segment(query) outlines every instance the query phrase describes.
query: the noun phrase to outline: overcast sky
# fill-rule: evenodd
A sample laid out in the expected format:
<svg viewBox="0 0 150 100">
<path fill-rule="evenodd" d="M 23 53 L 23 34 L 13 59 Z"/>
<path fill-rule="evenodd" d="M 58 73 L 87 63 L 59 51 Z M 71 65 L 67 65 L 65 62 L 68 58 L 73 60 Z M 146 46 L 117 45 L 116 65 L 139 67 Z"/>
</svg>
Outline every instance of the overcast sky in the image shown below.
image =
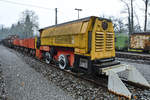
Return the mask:
<svg viewBox="0 0 150 100">
<path fill-rule="evenodd" d="M 98 16 L 102 15 L 113 16 L 117 16 L 117 17 L 121 16 L 120 13 L 124 6 L 123 6 L 124 4 L 119 1 L 121 0 L 0 0 L 0 24 L 2 24 L 6 27 L 10 27 L 12 25 L 10 24 L 16 23 L 19 19 L 21 15 L 21 12 L 28 9 L 28 10 L 32 10 L 38 15 L 39 19 L 39 24 L 40 28 L 52 25 L 56 24 L 55 23 L 55 8 L 58 8 L 58 23 L 66 22 L 67 21 L 74 20 L 78 18 L 77 11 L 73 9 L 78 8 L 82 9 L 84 10 L 80 12 L 80 18 L 86 17 L 89 16 Z M 26 6 L 14 4 L 6 2 L 6 1 L 10 1 L 19 3 L 24 4 L 34 5 L 42 7 L 51 8 L 49 9 L 45 9 L 33 7 Z"/>
</svg>

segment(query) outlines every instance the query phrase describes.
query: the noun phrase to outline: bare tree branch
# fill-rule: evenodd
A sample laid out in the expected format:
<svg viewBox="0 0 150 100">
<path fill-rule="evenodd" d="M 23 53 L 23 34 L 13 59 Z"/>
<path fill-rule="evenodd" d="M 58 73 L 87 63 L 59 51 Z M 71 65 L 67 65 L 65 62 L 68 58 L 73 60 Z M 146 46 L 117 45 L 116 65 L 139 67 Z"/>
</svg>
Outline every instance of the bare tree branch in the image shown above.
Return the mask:
<svg viewBox="0 0 150 100">
<path fill-rule="evenodd" d="M 128 18 L 128 25 L 129 35 L 131 32 L 131 18 L 130 20 L 131 16 L 130 9 L 129 3 L 128 3 L 124 0 L 119 0 L 124 3 L 127 8 Z"/>
<path fill-rule="evenodd" d="M 148 9 L 149 0 L 143 0 L 143 1 L 145 5 L 145 14 L 144 27 L 144 31 L 147 31 L 147 21 Z"/>
</svg>

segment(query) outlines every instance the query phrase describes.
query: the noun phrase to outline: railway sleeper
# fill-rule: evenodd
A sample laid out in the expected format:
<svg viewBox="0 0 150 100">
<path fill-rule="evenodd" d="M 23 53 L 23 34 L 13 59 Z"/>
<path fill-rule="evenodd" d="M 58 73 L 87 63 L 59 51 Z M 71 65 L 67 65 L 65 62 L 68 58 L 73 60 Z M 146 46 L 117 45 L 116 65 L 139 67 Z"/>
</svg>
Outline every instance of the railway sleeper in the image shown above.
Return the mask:
<svg viewBox="0 0 150 100">
<path fill-rule="evenodd" d="M 116 65 L 109 67 L 103 68 L 101 69 L 102 73 L 106 75 L 107 77 L 108 75 L 108 89 L 109 91 L 121 96 L 123 96 L 130 99 L 132 98 L 132 95 L 121 79 L 119 77 L 117 73 L 119 72 L 126 71 L 127 69 L 128 73 L 128 77 L 127 80 L 133 84 L 131 85 L 135 84 L 135 85 L 137 84 L 145 87 L 149 89 L 150 88 L 150 84 L 147 81 L 142 75 L 135 67 L 127 65 L 121 64 L 120 65 Z"/>
</svg>

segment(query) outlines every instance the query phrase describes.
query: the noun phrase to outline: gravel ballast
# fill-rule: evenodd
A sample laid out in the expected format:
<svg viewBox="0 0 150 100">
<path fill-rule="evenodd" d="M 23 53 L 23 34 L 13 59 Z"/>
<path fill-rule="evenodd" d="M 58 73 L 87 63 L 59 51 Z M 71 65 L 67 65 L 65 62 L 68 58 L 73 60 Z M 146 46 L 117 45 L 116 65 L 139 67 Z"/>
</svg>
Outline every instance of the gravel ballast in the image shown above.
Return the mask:
<svg viewBox="0 0 150 100">
<path fill-rule="evenodd" d="M 82 80 L 67 73 L 61 71 L 57 69 L 43 63 L 39 62 L 39 61 L 27 56 L 15 51 L 11 49 L 8 50 L 15 54 L 22 60 L 27 64 L 33 69 L 36 71 L 48 80 L 49 84 L 54 84 L 58 87 L 62 89 L 66 94 L 71 96 L 73 99 L 82 100 L 117 100 L 119 99 L 118 96 L 117 96 L 113 94 L 108 92 L 107 89 L 100 86 L 98 86 L 92 83 Z M 126 84 L 129 89 L 134 94 L 135 98 L 135 100 L 149 100 L 150 96 L 150 90 L 145 90 L 137 89 L 131 86 L 129 86 Z M 149 66 L 141 64 L 143 65 L 142 66 L 143 67 L 139 67 L 142 65 L 140 65 L 136 63 L 122 62 L 124 63 L 131 64 L 137 68 L 146 78 L 150 83 L 149 79 L 150 73 L 146 70 L 148 70 L 147 67 Z M 120 75 L 122 76 L 126 76 L 126 73 L 122 74 Z M 122 100 L 126 100 L 124 99 L 122 98 Z M 146 73 L 148 74 L 143 74 Z M 52 100 L 54 99 L 49 99 Z"/>
</svg>

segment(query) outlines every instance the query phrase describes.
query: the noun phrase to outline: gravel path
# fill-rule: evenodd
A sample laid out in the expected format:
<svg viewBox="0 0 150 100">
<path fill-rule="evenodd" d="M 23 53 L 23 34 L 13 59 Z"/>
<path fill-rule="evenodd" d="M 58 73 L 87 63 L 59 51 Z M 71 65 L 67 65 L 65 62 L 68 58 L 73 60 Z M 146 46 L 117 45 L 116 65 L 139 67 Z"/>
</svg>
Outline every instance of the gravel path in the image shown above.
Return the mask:
<svg viewBox="0 0 150 100">
<path fill-rule="evenodd" d="M 9 51 L 9 50 L 2 46 L 0 46 L 0 51 L 1 49 L 0 56 L 0 64 L 1 64 L 0 68 L 2 68 L 4 78 L 6 83 L 6 87 L 5 87 L 8 94 L 7 98 L 9 99 L 7 100 L 72 100 L 74 99 L 65 92 L 54 84 L 49 81 L 45 78 L 41 74 L 37 72 L 33 69 L 27 64 L 19 57 L 15 54 Z"/>
</svg>

